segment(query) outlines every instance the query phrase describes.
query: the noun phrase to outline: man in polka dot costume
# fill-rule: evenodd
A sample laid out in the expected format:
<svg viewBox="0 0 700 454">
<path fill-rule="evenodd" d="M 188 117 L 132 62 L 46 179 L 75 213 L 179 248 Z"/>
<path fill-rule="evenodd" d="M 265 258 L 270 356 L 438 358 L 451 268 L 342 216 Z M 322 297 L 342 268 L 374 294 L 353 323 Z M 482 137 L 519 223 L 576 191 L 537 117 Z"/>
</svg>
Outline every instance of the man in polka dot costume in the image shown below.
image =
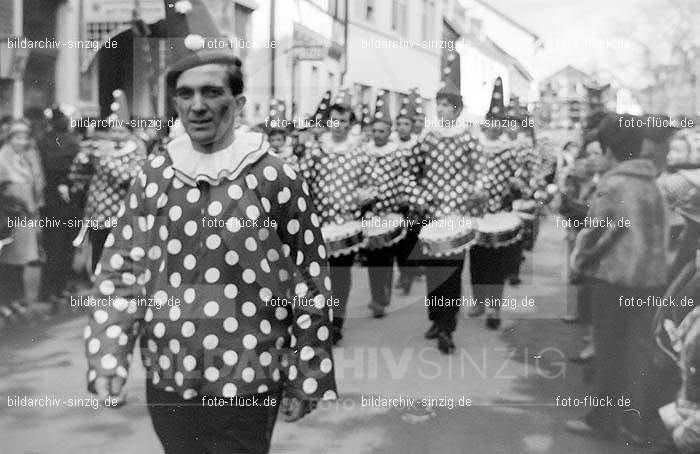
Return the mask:
<svg viewBox="0 0 700 454">
<path fill-rule="evenodd" d="M 229 54 L 195 51 L 178 62 L 167 74 L 167 83 L 173 91 L 175 107 L 187 133 L 168 144 L 166 153 L 151 158 L 135 181 L 119 214 L 118 223 L 108 238 L 96 276 L 96 297 L 109 299 L 109 304 L 92 311 L 85 331 L 89 389 L 103 398 L 112 395 L 121 399 L 135 340 L 140 334 L 140 351 L 147 370 L 147 397 L 153 425 L 167 453 L 224 452 L 267 453 L 282 393 L 290 398 L 290 419 L 297 419 L 312 410 L 318 399 L 334 399 L 336 395 L 330 340 L 330 282 L 319 216 L 314 212 L 307 184 L 290 166 L 268 152 L 268 146 L 260 133 L 234 131 L 235 118 L 245 104 L 240 61 Z"/>
<path fill-rule="evenodd" d="M 372 197 L 368 188 L 371 184 L 369 177 L 369 159 L 362 149 L 358 137 L 349 134 L 353 116 L 349 107 L 343 104 L 335 104 L 330 107 L 330 130 L 322 135 L 320 139 L 303 158 L 300 162 L 301 173 L 309 185 L 315 208 L 320 214 L 322 225 L 341 224 L 347 221 L 360 219 L 362 206 Z M 351 286 L 351 268 L 354 262 L 355 253 L 351 252 L 337 257 L 329 257 L 330 277 L 332 284 L 333 298 L 339 302 L 333 321 L 333 342 L 337 343 L 342 337 L 345 310 Z"/>
<path fill-rule="evenodd" d="M 483 214 L 480 202 L 483 196 L 479 183 L 479 174 L 485 169 L 479 142 L 463 128 L 454 126 L 430 130 L 414 149 L 409 161 L 413 168 L 411 181 L 408 186 L 410 206 L 425 220 L 437 219 L 452 214 L 457 214 L 477 217 Z M 441 298 L 460 299 L 462 295 L 461 276 L 464 265 L 465 252 L 443 257 L 424 257 L 424 263 L 429 301 L 436 301 Z M 447 355 L 456 349 L 452 338 L 457 322 L 458 306 L 447 306 L 428 305 L 428 317 L 432 324 L 424 336 L 429 339 L 437 339 L 439 350 Z M 457 119 L 463 107 L 462 99 L 456 87 L 445 86 L 436 94 L 437 118 L 448 124 Z"/>
</svg>

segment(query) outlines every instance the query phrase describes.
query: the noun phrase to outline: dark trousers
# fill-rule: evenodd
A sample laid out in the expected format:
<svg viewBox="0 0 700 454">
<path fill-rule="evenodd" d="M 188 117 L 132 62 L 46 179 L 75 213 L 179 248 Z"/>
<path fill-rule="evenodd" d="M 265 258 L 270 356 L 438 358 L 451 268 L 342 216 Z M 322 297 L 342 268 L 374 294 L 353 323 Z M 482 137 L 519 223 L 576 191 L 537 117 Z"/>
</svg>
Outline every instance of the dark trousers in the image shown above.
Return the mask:
<svg viewBox="0 0 700 454">
<path fill-rule="evenodd" d="M 279 408 L 281 397 L 279 393 L 258 394 L 258 400 L 262 403 L 267 396 L 275 399 L 275 404 L 268 406 L 202 406 L 202 398 L 198 396 L 190 400 L 184 400 L 176 393 L 159 390 L 147 382 L 146 392 L 149 411 L 154 429 L 163 446 L 165 454 L 191 454 L 195 453 L 218 454 L 264 454 L 269 452 L 271 439 Z"/>
<path fill-rule="evenodd" d="M 470 271 L 473 296 L 479 305 L 487 303 L 487 308 L 494 312 L 498 312 L 501 306 L 500 301 L 503 295 L 504 286 L 511 258 L 513 254 L 511 250 L 507 247 L 501 248 L 491 248 L 475 245 L 470 248 Z"/>
<path fill-rule="evenodd" d="M 89 231 L 89 240 L 91 244 L 92 248 L 92 271 L 94 271 L 101 257 L 103 251 L 104 245 L 109 234 L 111 229 L 94 229 Z"/>
<path fill-rule="evenodd" d="M 652 438 L 663 433 L 663 427 L 657 412 L 658 408 L 668 402 L 662 402 L 658 391 L 664 384 L 660 383 L 660 370 L 654 366 L 654 356 L 656 347 L 653 335 L 652 321 L 657 308 L 644 306 L 622 307 L 619 301 L 620 297 L 639 299 L 645 302 L 649 296 L 663 296 L 663 289 L 628 288 L 599 281 L 589 281 L 592 309 L 593 336 L 595 349 L 593 363 L 595 378 L 595 395 L 602 398 L 609 396 L 614 400 L 614 407 L 593 407 L 585 418 L 588 423 L 605 431 L 613 432 L 620 426 L 640 436 Z M 629 407 L 619 406 L 617 400 L 622 396 L 630 399 Z M 622 411 L 628 408 L 636 411 Z"/>
<path fill-rule="evenodd" d="M 351 284 L 351 271 L 355 258 L 355 254 L 342 255 L 337 257 L 329 257 L 329 271 L 331 282 L 331 295 L 339 301 L 338 306 L 333 308 L 333 325 L 339 329 L 341 329 L 344 323 L 345 315 Z"/>
<path fill-rule="evenodd" d="M 440 332 L 452 333 L 456 328 L 459 305 L 441 306 L 429 303 L 437 301 L 442 297 L 454 301 L 462 298 L 461 277 L 464 266 L 465 255 L 461 254 L 438 258 L 426 257 L 423 261 L 427 283 L 428 303 L 428 317 L 438 328 Z"/>
<path fill-rule="evenodd" d="M 523 242 L 522 240 L 504 248 L 505 249 L 504 253 L 507 255 L 506 264 L 506 277 L 518 277 L 520 273 L 520 269 L 522 261 L 523 253 Z"/>
<path fill-rule="evenodd" d="M 16 300 L 20 300 L 25 297 L 24 284 L 24 276 L 25 266 L 0 263 L 0 305 L 7 305 Z"/>
<path fill-rule="evenodd" d="M 364 254 L 366 258 L 370 288 L 372 297 L 372 303 L 385 307 L 389 305 L 391 298 L 393 277 L 394 255 L 395 253 L 392 247 L 377 249 L 365 250 Z"/>
<path fill-rule="evenodd" d="M 406 234 L 406 235 L 395 247 L 395 252 L 397 264 L 399 268 L 400 274 L 402 279 L 413 279 L 417 273 L 417 267 L 420 266 L 420 251 L 417 246 L 418 240 L 419 230 L 409 229 Z"/>
<path fill-rule="evenodd" d="M 73 250 L 72 241 L 77 233 L 74 229 L 71 229 L 64 225 L 49 229 L 44 229 L 43 234 L 43 246 L 46 253 L 46 260 L 42 268 L 41 276 L 40 293 L 41 299 L 47 299 L 52 296 L 60 296 L 72 274 L 72 268 Z"/>
</svg>

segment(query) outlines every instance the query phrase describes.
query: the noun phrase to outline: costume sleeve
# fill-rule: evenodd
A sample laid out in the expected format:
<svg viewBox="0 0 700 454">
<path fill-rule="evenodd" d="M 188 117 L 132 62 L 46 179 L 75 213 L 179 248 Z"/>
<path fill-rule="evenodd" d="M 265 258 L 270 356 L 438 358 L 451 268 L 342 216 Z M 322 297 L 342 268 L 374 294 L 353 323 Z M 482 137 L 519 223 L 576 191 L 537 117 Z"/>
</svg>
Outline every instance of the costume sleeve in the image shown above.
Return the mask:
<svg viewBox="0 0 700 454">
<path fill-rule="evenodd" d="M 150 272 L 147 267 L 144 246 L 153 242 L 149 239 L 155 220 L 154 215 L 144 215 L 144 195 L 157 193 L 157 184 L 152 182 L 146 190 L 146 174 L 140 173 L 133 183 L 119 211 L 116 225 L 107 238 L 101 260 L 96 269 L 94 286 L 89 297 L 95 299 L 89 315 L 89 322 L 84 332 L 88 365 L 88 389 L 94 393 L 94 382 L 97 377 L 107 377 L 114 376 L 127 377 L 134 344 L 139 332 L 140 323 L 144 318 L 145 312 L 143 306 L 137 304 L 136 298 L 146 295 L 144 285 L 150 278 Z"/>
<path fill-rule="evenodd" d="M 405 192 L 409 205 L 413 207 L 424 207 L 427 203 L 427 199 L 425 195 L 425 190 L 422 184 L 422 177 L 425 172 L 425 162 L 424 155 L 427 151 L 429 146 L 427 142 L 423 141 L 418 143 L 412 147 L 406 160 L 407 162 L 405 188 Z"/>
<path fill-rule="evenodd" d="M 330 285 L 330 281 L 325 247 L 320 228 L 320 218 L 314 211 L 307 182 L 298 177 L 290 166 L 285 163 L 282 168 L 287 178 L 280 177 L 280 183 L 292 193 L 291 198 L 282 204 L 282 214 L 278 231 L 284 249 L 288 250 L 295 301 L 302 302 L 293 306 L 288 374 L 288 391 L 300 399 L 310 400 L 321 399 L 334 399 L 336 395 L 336 387 L 334 375 L 330 333 L 330 321 L 332 317 Z"/>
<path fill-rule="evenodd" d="M 570 266 L 573 271 L 585 274 L 587 269 L 609 250 L 609 245 L 614 242 L 624 229 L 593 227 L 589 226 L 582 229 L 577 235 L 575 246 L 570 259 Z M 624 203 L 613 184 L 608 183 L 600 187 L 593 197 L 588 211 L 587 218 L 594 219 L 604 219 L 608 218 L 616 220 L 626 216 L 623 211 Z"/>
</svg>

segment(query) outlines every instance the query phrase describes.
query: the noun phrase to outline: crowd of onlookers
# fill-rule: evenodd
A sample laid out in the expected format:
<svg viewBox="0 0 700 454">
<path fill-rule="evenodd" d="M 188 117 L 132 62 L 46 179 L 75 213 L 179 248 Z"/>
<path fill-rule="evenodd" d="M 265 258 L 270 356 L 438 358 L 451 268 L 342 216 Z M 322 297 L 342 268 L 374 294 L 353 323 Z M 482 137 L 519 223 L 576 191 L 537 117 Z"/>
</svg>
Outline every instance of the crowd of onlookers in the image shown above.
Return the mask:
<svg viewBox="0 0 700 454">
<path fill-rule="evenodd" d="M 626 115 L 608 114 L 582 141 L 566 143 L 559 158 L 561 197 L 559 214 L 582 227 L 568 229 L 570 282 L 576 288 L 571 294 L 576 301 L 566 319 L 590 325 L 584 349 L 571 360 L 592 364 L 596 395 L 631 398 L 631 408 L 613 407 L 594 407 L 583 419 L 569 421 L 566 428 L 580 434 L 623 439 L 639 446 L 652 446 L 660 452 L 671 452 L 679 448 L 684 452 L 700 452 L 700 393 L 689 393 L 688 383 L 697 380 L 695 366 L 688 366 L 687 361 L 695 361 L 700 375 L 700 358 L 694 359 L 688 352 L 700 348 L 692 335 L 694 322 L 681 323 L 694 307 L 680 304 L 684 297 L 700 302 L 700 279 L 697 274 L 696 263 L 700 217 L 700 151 L 693 144 L 694 131 L 668 128 L 626 128 L 621 126 L 636 118 Z M 675 419 L 669 420 L 668 406 L 662 423 L 658 409 L 672 401 Z M 616 226 L 600 228 L 587 219 L 612 219 Z"/>
</svg>

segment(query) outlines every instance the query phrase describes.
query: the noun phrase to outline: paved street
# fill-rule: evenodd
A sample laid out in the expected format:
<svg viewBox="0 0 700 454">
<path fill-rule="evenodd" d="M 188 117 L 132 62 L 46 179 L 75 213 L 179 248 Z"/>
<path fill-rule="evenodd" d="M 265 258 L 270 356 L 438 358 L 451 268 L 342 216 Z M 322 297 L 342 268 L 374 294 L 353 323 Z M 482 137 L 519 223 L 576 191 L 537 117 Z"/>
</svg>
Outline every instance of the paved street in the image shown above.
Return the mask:
<svg viewBox="0 0 700 454">
<path fill-rule="evenodd" d="M 520 300 L 526 296 L 534 299 L 534 308 L 506 310 L 504 327 L 497 332 L 485 330 L 483 319 L 470 319 L 462 312 L 455 338 L 458 350 L 449 358 L 440 354 L 433 343 L 422 339 L 428 324 L 424 304 L 424 280 L 417 283 L 408 297 L 395 296 L 387 317 L 377 320 L 368 317 L 367 270 L 356 266 L 346 336 L 335 352 L 336 368 L 341 401 L 326 405 L 296 424 L 279 423 L 275 430 L 272 453 L 321 453 L 444 453 L 494 454 L 505 453 L 615 453 L 640 451 L 568 435 L 563 429 L 563 420 L 584 414 L 585 408 L 556 408 L 556 397 L 583 396 L 590 390 L 583 382 L 583 369 L 564 360 L 582 347 L 583 326 L 563 324 L 561 320 L 565 304 L 563 231 L 557 231 L 552 217 L 544 221 L 535 252 L 527 254 L 521 287 L 507 289 L 507 295 Z M 1 452 L 11 454 L 115 453 L 122 454 L 161 452 L 144 405 L 144 371 L 140 364 L 134 364 L 128 385 L 128 405 L 117 410 L 69 407 L 69 398 L 90 398 L 85 389 L 85 366 L 81 333 L 84 320 L 75 318 L 4 333 L 0 354 L 0 416 Z M 435 402 L 433 414 L 407 408 L 362 406 L 372 397 L 444 398 Z M 57 397 L 62 404 L 53 408 L 8 408 L 7 396 Z M 471 406 L 459 406 L 460 399 L 465 404 L 471 399 Z"/>
</svg>

